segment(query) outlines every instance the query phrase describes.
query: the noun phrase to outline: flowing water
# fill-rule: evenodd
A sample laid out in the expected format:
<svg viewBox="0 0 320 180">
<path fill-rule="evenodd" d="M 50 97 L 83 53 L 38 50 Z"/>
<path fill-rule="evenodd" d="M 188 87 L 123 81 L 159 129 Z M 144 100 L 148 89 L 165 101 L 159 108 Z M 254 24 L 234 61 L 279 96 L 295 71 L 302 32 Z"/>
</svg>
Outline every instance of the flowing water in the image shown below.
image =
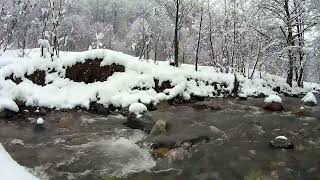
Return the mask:
<svg viewBox="0 0 320 180">
<path fill-rule="evenodd" d="M 42 179 L 59 180 L 73 179 L 86 180 L 113 180 L 117 179 L 140 180 L 172 180 L 176 179 L 191 180 L 211 180 L 216 179 L 235 180 L 242 179 L 246 180 L 261 179 L 302 179 L 320 179 L 320 106 L 312 107 L 303 106 L 305 110 L 300 110 L 301 105 L 298 98 L 284 98 L 285 111 L 280 113 L 263 111 L 263 99 L 250 99 L 246 101 L 242 101 L 227 99 L 215 99 L 211 101 L 220 104 L 224 109 L 220 111 L 200 110 L 193 109 L 190 103 L 147 113 L 155 120 L 160 119 L 168 121 L 171 129 L 171 135 L 176 139 L 200 135 L 209 137 L 209 141 L 197 143 L 191 146 L 174 149 L 170 156 L 163 158 L 156 158 L 152 155 L 148 140 L 150 136 L 141 131 L 128 128 L 122 124 L 127 119 L 119 114 L 104 116 L 81 111 L 75 112 L 65 112 L 53 111 L 45 116 L 45 130 L 35 131 L 33 123 L 36 119 L 35 117 L 24 120 L 8 121 L 0 120 L 0 141 L 15 160 L 22 165 L 28 167 L 30 171 Z M 274 149 L 269 147 L 269 141 L 280 135 L 286 135 L 296 147 L 292 150 Z M 219 137 L 209 133 L 217 128 L 223 133 Z"/>
</svg>

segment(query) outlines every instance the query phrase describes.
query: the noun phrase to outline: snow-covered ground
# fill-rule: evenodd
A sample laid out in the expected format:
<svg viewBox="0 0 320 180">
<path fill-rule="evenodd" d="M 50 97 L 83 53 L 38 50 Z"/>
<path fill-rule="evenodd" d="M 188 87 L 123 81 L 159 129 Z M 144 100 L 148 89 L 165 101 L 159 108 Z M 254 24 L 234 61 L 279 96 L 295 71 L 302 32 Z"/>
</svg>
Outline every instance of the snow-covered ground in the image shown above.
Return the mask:
<svg viewBox="0 0 320 180">
<path fill-rule="evenodd" d="M 37 106 L 60 109 L 69 109 L 77 107 L 89 108 L 91 102 L 95 101 L 106 106 L 110 105 L 126 107 L 138 102 L 145 104 L 156 103 L 164 100 L 168 100 L 180 96 L 187 100 L 193 95 L 196 96 L 213 97 L 222 96 L 219 92 L 231 92 L 234 87 L 234 82 L 235 76 L 231 73 L 221 73 L 212 67 L 201 66 L 197 73 L 192 65 L 183 64 L 178 68 L 170 66 L 168 62 L 157 62 L 156 64 L 151 60 L 144 60 L 121 53 L 109 50 L 94 50 L 83 52 L 61 52 L 60 57 L 53 60 L 40 58 L 40 53 L 39 49 L 33 49 L 27 57 L 22 58 L 18 57 L 14 51 L 8 51 L 0 57 L 0 109 L 8 108 L 17 112 L 17 107 L 13 101 L 18 101 L 23 102 L 28 106 Z M 264 78 L 254 77 L 252 81 L 237 73 L 237 78 L 240 82 L 240 93 L 245 96 L 258 96 L 262 94 L 267 95 L 276 94 L 272 89 L 279 87 L 281 91 L 291 94 L 296 94 L 305 93 L 320 89 L 319 84 L 309 83 L 305 83 L 305 88 L 298 88 L 295 83 L 293 88 L 289 87 L 283 78 L 266 73 L 262 73 Z M 89 84 L 74 82 L 64 77 L 67 71 L 65 67 L 69 67 L 79 62 L 83 63 L 88 59 L 94 59 L 99 58 L 103 59 L 100 66 L 115 64 L 125 66 L 125 73 L 115 73 L 104 82 L 97 82 Z M 25 74 L 30 75 L 37 70 L 45 70 L 47 85 L 43 86 L 36 85 L 24 77 Z M 161 83 L 169 81 L 172 87 L 161 92 L 155 92 L 155 78 Z M 14 83 L 10 79 L 6 80 L 12 74 L 16 77 L 21 77 L 23 81 L 19 84 Z"/>
<path fill-rule="evenodd" d="M 19 165 L 18 163 L 13 160 L 9 154 L 4 148 L 1 143 L 0 146 L 0 172 L 1 180 L 39 180 L 39 179 L 35 177 L 27 171 L 24 167 Z"/>
</svg>

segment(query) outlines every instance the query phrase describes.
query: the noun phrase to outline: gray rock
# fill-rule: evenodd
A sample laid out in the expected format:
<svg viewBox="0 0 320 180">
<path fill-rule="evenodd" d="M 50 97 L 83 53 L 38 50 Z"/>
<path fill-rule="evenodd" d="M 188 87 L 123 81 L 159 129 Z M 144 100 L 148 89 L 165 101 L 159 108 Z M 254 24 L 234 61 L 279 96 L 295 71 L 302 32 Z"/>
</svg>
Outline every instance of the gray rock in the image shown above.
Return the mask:
<svg viewBox="0 0 320 180">
<path fill-rule="evenodd" d="M 168 128 L 167 122 L 162 120 L 158 120 L 153 127 L 150 133 L 152 135 L 156 136 L 164 133 L 167 132 L 167 126 Z"/>
<path fill-rule="evenodd" d="M 292 149 L 294 148 L 294 145 L 284 136 L 279 136 L 274 139 L 275 140 L 270 141 L 270 146 L 276 148 Z"/>
<path fill-rule="evenodd" d="M 12 111 L 7 109 L 3 109 L 5 110 L 0 111 L 0 118 L 11 118 L 17 115 L 17 112 Z"/>
<path fill-rule="evenodd" d="M 130 113 L 127 118 L 126 122 L 122 123 L 126 126 L 133 129 L 138 129 L 143 131 L 147 133 L 150 133 L 152 129 L 155 122 L 152 118 L 147 115 L 143 115 L 142 117 L 137 117 L 137 115 L 133 113 Z"/>
<path fill-rule="evenodd" d="M 272 102 L 270 103 L 266 103 L 266 105 L 264 107 L 265 110 L 279 112 L 284 110 L 283 104 L 278 102 Z"/>
</svg>

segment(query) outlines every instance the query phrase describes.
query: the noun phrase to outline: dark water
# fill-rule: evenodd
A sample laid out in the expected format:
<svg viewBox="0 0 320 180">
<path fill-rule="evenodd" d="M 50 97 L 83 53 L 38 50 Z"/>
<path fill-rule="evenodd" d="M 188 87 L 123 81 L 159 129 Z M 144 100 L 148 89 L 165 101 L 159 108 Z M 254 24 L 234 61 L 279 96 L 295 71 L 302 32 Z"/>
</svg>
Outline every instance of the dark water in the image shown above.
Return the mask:
<svg viewBox="0 0 320 180">
<path fill-rule="evenodd" d="M 0 141 L 16 161 L 25 166 L 42 179 L 59 180 L 69 179 L 92 180 L 126 179 L 135 180 L 165 180 L 184 179 L 210 180 L 217 179 L 236 180 L 241 179 L 248 180 L 259 179 L 263 180 L 276 179 L 295 179 L 299 180 L 314 179 L 320 179 L 320 106 L 310 107 L 303 106 L 305 110 L 300 110 L 301 105 L 298 98 L 284 98 L 285 112 L 277 113 L 267 112 L 262 109 L 263 99 L 250 99 L 244 102 L 236 100 L 217 99 L 212 101 L 219 104 L 223 107 L 223 111 L 196 110 L 187 104 L 148 113 L 154 119 L 161 119 L 169 122 L 171 129 L 171 136 L 178 138 L 206 135 L 210 138 L 209 142 L 199 143 L 191 147 L 175 149 L 176 155 L 156 159 L 152 156 L 147 141 L 149 136 L 140 131 L 127 128 L 122 124 L 126 118 L 120 115 L 101 116 L 82 112 L 53 112 L 44 117 L 46 124 L 46 130 L 39 132 L 34 132 L 32 122 L 36 120 L 31 118 L 29 122 L 10 122 L 0 121 Z M 271 149 L 268 142 L 279 135 L 286 135 L 296 147 L 292 150 Z M 213 127 L 223 130 L 223 135 L 217 136 L 210 133 Z M 13 142 L 17 139 L 22 140 L 24 144 L 22 145 Z"/>
</svg>

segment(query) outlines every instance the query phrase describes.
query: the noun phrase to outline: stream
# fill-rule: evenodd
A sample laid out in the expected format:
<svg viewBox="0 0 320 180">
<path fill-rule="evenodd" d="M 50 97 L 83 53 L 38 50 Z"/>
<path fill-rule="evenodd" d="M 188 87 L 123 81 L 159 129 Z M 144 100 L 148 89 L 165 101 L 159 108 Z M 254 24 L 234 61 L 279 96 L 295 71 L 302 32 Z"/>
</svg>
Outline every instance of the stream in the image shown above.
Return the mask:
<svg viewBox="0 0 320 180">
<path fill-rule="evenodd" d="M 289 179 L 294 180 L 311 180 L 320 179 L 320 106 L 309 107 L 301 104 L 298 98 L 283 97 L 284 112 L 271 112 L 263 110 L 263 99 L 257 99 L 249 98 L 246 102 L 235 99 L 210 99 L 209 103 L 219 104 L 223 109 L 218 111 L 197 109 L 191 104 L 182 104 L 174 106 L 166 106 L 158 110 L 149 112 L 145 115 L 155 120 L 164 120 L 168 122 L 170 130 L 166 136 L 160 140 L 149 135 L 142 131 L 129 128 L 122 124 L 127 120 L 123 115 L 115 113 L 107 116 L 94 114 L 81 110 L 69 112 L 53 111 L 44 116 L 45 124 L 45 129 L 37 132 L 34 128 L 37 117 L 29 117 L 25 119 L 9 121 L 4 119 L 0 121 L 0 141 L 13 158 L 20 164 L 27 167 L 29 171 L 41 179 L 46 180 L 118 180 L 173 180 L 178 179 L 189 180 L 257 180 Z M 205 140 L 194 143 L 181 143 L 184 145 L 172 149 L 163 157 L 157 157 L 152 150 L 150 141 L 180 141 L 198 139 L 203 136 Z M 269 146 L 269 141 L 280 135 L 286 136 L 295 145 L 294 150 L 274 149 Z"/>
</svg>

